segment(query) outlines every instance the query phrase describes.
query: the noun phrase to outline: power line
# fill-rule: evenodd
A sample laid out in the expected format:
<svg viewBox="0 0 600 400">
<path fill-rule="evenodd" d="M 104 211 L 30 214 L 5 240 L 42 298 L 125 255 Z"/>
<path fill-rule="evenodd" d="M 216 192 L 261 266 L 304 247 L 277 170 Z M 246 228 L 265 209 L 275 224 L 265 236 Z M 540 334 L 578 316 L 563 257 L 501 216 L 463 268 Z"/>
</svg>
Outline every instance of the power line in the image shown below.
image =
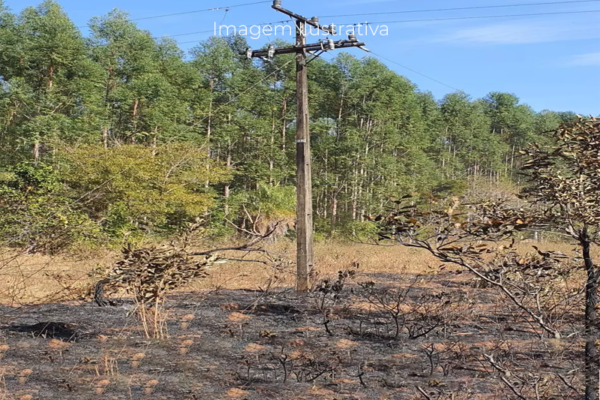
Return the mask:
<svg viewBox="0 0 600 400">
<path fill-rule="evenodd" d="M 569 4 L 582 3 L 599 2 L 600 0 L 576 0 L 574 1 L 541 2 L 539 3 L 525 3 L 506 5 L 477 6 L 467 7 L 450 8 L 428 9 L 415 10 L 395 11 L 386 12 L 366 13 L 349 14 L 339 15 L 329 15 L 323 16 L 320 18 L 343 17 L 358 16 L 381 15 L 398 14 L 419 13 L 432 12 L 447 11 L 468 10 L 481 9 L 504 8 L 512 7 L 535 6 L 546 5 Z"/>
<path fill-rule="evenodd" d="M 486 19 L 495 18 L 521 17 L 528 16 L 556 15 L 567 14 L 573 14 L 596 13 L 600 12 L 600 10 L 586 10 L 584 11 L 571 11 L 559 12 L 539 13 L 519 14 L 503 15 L 481 16 L 460 17 L 442 18 L 421 19 L 409 20 L 385 21 L 376 21 L 372 22 L 360 23 L 364 25 L 381 24 L 403 23 L 420 22 L 445 21 L 456 20 Z M 337 24 L 337 26 L 343 25 L 347 26 L 354 25 L 358 25 L 359 23 L 353 22 L 351 23 Z"/>
<path fill-rule="evenodd" d="M 215 32 L 215 31 L 216 30 L 212 29 L 210 30 L 198 31 L 186 33 L 183 33 L 167 35 L 153 37 L 153 39 L 158 39 L 168 37 L 166 38 L 173 37 L 188 36 L 196 34 L 201 34 Z M 263 26 L 276 24 L 288 22 L 292 20 L 284 20 L 282 21 L 277 21 L 255 24 L 251 24 L 251 26 Z M 183 42 L 179 44 L 186 43 L 190 43 L 188 42 Z"/>
<path fill-rule="evenodd" d="M 254 2 L 232 5 L 216 7 L 206 9 L 186 11 L 177 13 L 165 14 L 158 15 L 152 16 L 129 19 L 129 21 L 137 21 L 155 19 L 184 15 L 199 13 L 224 10 L 227 11 L 232 8 L 235 8 L 267 3 L 272 2 L 269 0 L 264 0 L 262 1 Z M 79 26 L 79 28 L 84 28 L 88 26 Z"/>
<path fill-rule="evenodd" d="M 465 92 L 462 90 L 447 84 L 441 81 L 431 77 L 413 69 L 399 63 L 382 55 L 376 53 L 371 51 L 371 54 L 375 55 L 377 57 L 397 65 L 416 74 L 417 74 L 437 83 L 447 87 L 454 90 L 461 92 Z"/>
<path fill-rule="evenodd" d="M 544 2 L 534 3 L 526 3 L 507 5 L 478 6 L 468 7 L 436 9 L 412 10 L 389 12 L 334 15 L 324 16 L 320 18 L 332 18 L 353 16 L 395 14 L 427 12 L 446 11 L 515 7 L 582 3 L 599 2 L 600 0 L 573 0 L 569 1 Z M 570 11 L 539 13 L 501 15 L 435 18 L 424 19 L 368 22 L 364 25 L 420 22 L 461 20 L 516 17 L 550 15 L 594 13 L 600 12 L 600 10 L 586 10 L 582 11 Z M 227 11 L 231 8 L 255 5 L 272 2 L 270 0 L 247 3 L 228 6 L 223 6 L 200 10 L 196 10 L 131 19 L 130 21 L 136 21 L 205 12 L 223 10 Z M 462 91 L 461 90 L 390 59 L 377 53 L 370 52 L 375 56 L 381 59 L 386 60 L 403 68 L 453 90 Z M 184 36 L 209 33 L 214 32 L 214 29 L 208 30 L 152 37 L 155 39 Z M 252 26 L 262 26 L 288 22 L 291 20 L 254 24 Z M 280 70 L 280 68 L 273 73 L 259 81 L 259 82 L 248 90 L 255 88 L 260 83 Z M 240 96 L 247 92 L 245 91 L 221 106 L 226 105 L 234 101 Z M 198 42 L 198 40 L 178 42 L 179 45 Z M 358 23 L 353 23 L 345 25 L 358 25 Z"/>
<path fill-rule="evenodd" d="M 209 33 L 214 32 L 214 30 L 206 30 L 204 31 L 199 31 L 187 33 L 183 33 L 177 34 L 168 35 L 158 36 L 152 37 L 152 39 L 156 39 L 169 38 L 181 36 L 187 36 L 191 35 Z"/>
<path fill-rule="evenodd" d="M 439 21 L 460 20 L 495 18 L 502 18 L 528 16 L 569 14 L 588 13 L 595 13 L 600 12 L 600 10 L 587 10 L 583 11 L 573 11 L 542 13 L 516 14 L 508 15 L 486 16 L 454 17 L 411 20 L 385 21 L 381 21 L 361 23 L 348 23 L 340 25 L 360 25 L 383 24 L 419 22 Z M 322 17 L 340 17 L 360 15 L 373 15 L 388 14 L 432 11 L 441 11 L 501 7 L 510 7 L 510 5 L 505 6 L 491 6 L 471 7 L 447 9 L 430 10 L 408 11 L 381 13 L 355 14 L 351 14 Z M 142 19 L 157 18 L 175 15 L 179 15 L 205 11 L 212 11 L 217 10 L 271 2 L 269 1 L 259 1 L 261 2 L 247 3 L 231 6 L 226 6 L 202 10 L 192 11 L 174 14 L 167 14 L 160 16 L 132 19 L 134 21 Z M 151 37 L 154 39 L 185 36 L 189 36 L 197 34 L 203 34 L 215 32 L 215 29 L 210 30 L 196 31 L 192 32 L 158 36 Z M 600 0 L 579 0 L 575 1 L 550 2 L 546 3 L 529 3 L 520 5 L 539 4 L 553 4 L 587 2 L 600 2 Z M 255 24 L 251 26 L 263 26 L 289 22 L 292 20 L 285 20 L 283 21 L 277 21 Z M 178 44 L 185 44 L 194 43 L 198 41 L 188 41 L 184 42 L 178 42 Z"/>
<path fill-rule="evenodd" d="M 479 16 L 456 17 L 440 18 L 421 19 L 409 20 L 384 21 L 364 22 L 356 22 L 340 24 L 336 26 L 345 25 L 343 26 L 358 25 L 389 24 L 400 23 L 445 21 L 461 20 L 484 19 L 502 18 L 549 15 L 577 14 L 590 13 L 598 13 L 600 10 L 585 10 L 583 11 L 567 11 L 559 12 L 537 13 L 503 15 Z M 214 30 L 206 30 L 197 32 L 169 35 L 164 35 L 168 37 L 184 36 L 196 34 L 200 34 L 214 32 Z M 256 26 L 270 25 L 277 23 L 284 23 L 289 21 L 276 21 L 268 23 L 254 24 Z M 196 41 L 190 41 L 186 42 L 181 42 L 178 44 L 183 44 L 195 42 Z M 364 16 L 369 14 L 360 14 Z M 332 18 L 337 16 L 328 16 Z M 600 1 L 600 0 L 592 0 L 595 1 Z"/>
<path fill-rule="evenodd" d="M 199 10 L 195 10 L 183 12 L 169 14 L 165 14 L 153 16 L 131 19 L 131 21 L 138 21 L 143 20 L 163 18 L 167 17 L 185 15 L 197 13 L 207 12 L 214 11 L 227 10 L 233 8 L 248 6 L 266 3 L 270 3 L 270 0 L 262 1 L 226 6 L 223 6 L 205 9 Z"/>
<path fill-rule="evenodd" d="M 452 86 L 445 83 L 437 79 L 431 77 L 425 74 L 411 68 L 401 64 L 380 54 L 371 51 L 370 53 L 379 58 L 388 61 L 416 74 L 456 91 L 463 92 L 463 90 Z M 214 112 L 223 107 L 231 103 L 236 100 L 242 95 L 255 88 L 267 79 L 283 69 L 286 66 L 294 60 L 290 60 L 269 75 L 263 78 L 256 84 L 239 94 L 229 101 L 220 105 Z M 187 42 L 182 42 L 177 44 L 195 43 L 198 41 L 191 41 Z M 205 117 L 203 121 L 207 119 L 209 117 Z M 328 61 L 333 62 L 333 59 Z"/>
<path fill-rule="evenodd" d="M 256 83 L 245 90 L 238 94 L 228 101 L 219 105 L 216 109 L 212 111 L 213 114 L 222 108 L 230 104 L 235 101 L 240 97 L 245 94 L 261 85 L 265 81 L 274 75 L 283 70 L 286 66 L 295 61 L 293 58 L 285 63 L 281 66 L 276 68 L 273 72 L 266 76 L 262 78 Z M 211 116 L 209 115 L 203 118 L 201 122 L 203 122 Z"/>
</svg>

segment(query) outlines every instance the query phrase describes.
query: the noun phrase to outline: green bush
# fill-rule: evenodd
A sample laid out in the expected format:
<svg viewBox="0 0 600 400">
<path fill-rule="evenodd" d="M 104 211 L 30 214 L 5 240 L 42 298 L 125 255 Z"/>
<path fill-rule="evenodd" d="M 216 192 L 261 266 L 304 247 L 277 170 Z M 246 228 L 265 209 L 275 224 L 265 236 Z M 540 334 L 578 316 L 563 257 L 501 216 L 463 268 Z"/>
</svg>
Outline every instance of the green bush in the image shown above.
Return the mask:
<svg viewBox="0 0 600 400">
<path fill-rule="evenodd" d="M 31 253 L 36 252 L 55 253 L 77 242 L 87 240 L 99 232 L 96 226 L 83 212 L 76 209 L 73 201 L 62 194 L 62 186 L 58 175 L 52 167 L 44 165 L 34 165 L 22 163 L 8 170 L 0 181 L 0 240 L 10 247 L 24 247 L 27 252 Z"/>
<path fill-rule="evenodd" d="M 107 149 L 97 146 L 85 146 L 63 152 L 61 156 L 61 176 L 73 198 L 84 198 L 82 210 L 92 219 L 99 222 L 105 232 L 113 237 L 121 237 L 128 235 L 169 232 L 176 231 L 197 218 L 204 216 L 215 207 L 215 192 L 206 185 L 225 181 L 228 177 L 223 168 L 212 160 L 208 160 L 204 149 L 172 144 L 154 148 L 137 145 L 127 145 Z"/>
<path fill-rule="evenodd" d="M 342 238 L 364 241 L 370 241 L 378 239 L 378 234 L 379 230 L 377 225 L 375 222 L 367 221 L 350 221 L 343 225 L 340 231 Z"/>
<path fill-rule="evenodd" d="M 233 196 L 228 203 L 232 214 L 229 219 L 235 220 L 239 227 L 250 230 L 254 228 L 265 231 L 268 226 L 278 221 L 287 222 L 291 225 L 295 219 L 296 207 L 296 196 L 295 187 L 291 186 L 271 186 L 264 184 L 260 184 L 256 190 L 238 193 Z"/>
</svg>

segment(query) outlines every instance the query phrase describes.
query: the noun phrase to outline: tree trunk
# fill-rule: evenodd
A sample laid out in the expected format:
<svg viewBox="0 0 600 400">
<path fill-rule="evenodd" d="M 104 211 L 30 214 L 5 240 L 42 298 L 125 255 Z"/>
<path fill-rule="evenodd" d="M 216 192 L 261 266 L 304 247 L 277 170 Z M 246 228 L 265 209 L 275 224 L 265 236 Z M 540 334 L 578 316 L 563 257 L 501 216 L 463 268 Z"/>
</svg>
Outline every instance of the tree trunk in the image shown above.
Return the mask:
<svg viewBox="0 0 600 400">
<path fill-rule="evenodd" d="M 212 120 L 213 98 L 214 85 L 214 81 L 212 78 L 209 83 L 210 90 L 209 109 L 208 114 L 206 139 L 207 147 L 207 160 L 206 164 L 207 176 L 210 172 L 210 164 L 211 148 L 210 143 L 211 137 L 212 131 L 211 133 Z M 208 179 L 205 183 L 205 187 L 208 188 L 210 183 Z"/>
<path fill-rule="evenodd" d="M 596 307 L 598 303 L 598 274 L 593 263 L 590 252 L 591 240 L 589 236 L 587 227 L 583 228 L 580 240 L 587 277 L 586 286 L 585 329 L 584 333 L 585 339 L 585 400 L 592 400 L 596 399 L 598 395 L 599 373 L 600 368 L 598 348 L 595 341 L 600 338 L 598 332 Z"/>
<path fill-rule="evenodd" d="M 152 156 L 156 156 L 157 154 L 157 141 L 158 131 L 158 127 L 155 127 L 154 132 L 154 134 L 152 140 Z"/>
<path fill-rule="evenodd" d="M 49 75 L 48 88 L 52 88 L 53 87 L 54 75 L 54 66 L 50 66 L 49 71 Z"/>
<path fill-rule="evenodd" d="M 40 143 L 37 139 L 33 146 L 33 159 L 35 164 L 37 165 L 40 155 Z"/>
<path fill-rule="evenodd" d="M 136 140 L 135 135 L 137 132 L 137 119 L 139 103 L 139 99 L 135 99 L 133 106 L 132 115 L 133 130 L 131 138 L 131 144 L 135 144 Z"/>
<path fill-rule="evenodd" d="M 228 181 L 225 185 L 224 190 L 224 195 L 225 201 L 224 212 L 226 218 L 229 214 L 229 205 L 230 189 L 230 185 Z M 228 172 L 231 168 L 232 163 L 231 148 L 231 144 L 229 144 L 227 150 L 227 154 L 226 165 Z"/>
<path fill-rule="evenodd" d="M 273 110 L 272 115 L 272 127 L 270 140 L 269 159 L 269 185 L 274 187 L 274 178 L 273 173 L 274 167 L 275 145 L 275 134 L 276 126 L 275 117 L 275 113 Z"/>
<path fill-rule="evenodd" d="M 282 103 L 282 124 L 281 141 L 282 139 L 281 145 L 281 149 L 285 156 L 286 144 L 286 140 L 287 118 L 286 119 L 287 112 L 287 98 L 284 97 Z"/>
<path fill-rule="evenodd" d="M 344 92 L 342 91 L 340 100 L 340 104 L 339 108 L 338 117 L 336 125 L 336 143 L 340 141 L 341 137 L 342 125 L 342 121 L 344 102 Z"/>
<path fill-rule="evenodd" d="M 515 154 L 516 148 L 515 150 L 515 146 L 513 143 L 511 155 L 511 159 L 510 166 L 511 174 L 512 176 L 512 171 L 514 170 L 515 160 Z"/>
<path fill-rule="evenodd" d="M 352 212 L 351 211 L 353 221 L 356 221 L 357 212 L 358 192 L 358 171 L 356 165 L 354 168 L 354 181 L 352 185 L 352 196 L 351 200 Z"/>
<path fill-rule="evenodd" d="M 102 140 L 103 146 L 106 150 L 108 147 L 108 127 L 103 127 L 102 132 Z"/>
<path fill-rule="evenodd" d="M 331 208 L 330 229 L 330 236 L 332 236 L 335 230 L 335 228 L 337 221 L 337 217 L 338 201 L 337 196 L 339 192 L 338 191 L 334 192 L 333 197 L 331 203 Z"/>
</svg>

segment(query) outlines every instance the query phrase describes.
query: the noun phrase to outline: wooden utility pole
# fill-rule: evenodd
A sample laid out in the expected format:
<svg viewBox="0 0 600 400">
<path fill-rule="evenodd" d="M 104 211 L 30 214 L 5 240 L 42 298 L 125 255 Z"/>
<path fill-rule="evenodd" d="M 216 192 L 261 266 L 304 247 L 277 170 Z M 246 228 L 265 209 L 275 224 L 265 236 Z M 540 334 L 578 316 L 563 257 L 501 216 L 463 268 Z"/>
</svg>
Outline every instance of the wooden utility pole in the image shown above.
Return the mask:
<svg viewBox="0 0 600 400">
<path fill-rule="evenodd" d="M 314 44 L 306 45 L 307 26 L 311 26 L 331 35 L 336 35 L 335 26 L 321 26 L 317 17 L 309 19 L 282 8 L 281 0 L 275 0 L 272 8 L 289 16 L 295 20 L 296 30 L 296 43 L 294 47 L 276 49 L 271 45 L 268 50 L 256 51 L 248 49 L 246 54 L 248 58 L 258 57 L 266 61 L 271 61 L 274 56 L 282 54 L 296 54 L 296 65 L 297 107 L 296 130 L 297 200 L 296 230 L 297 236 L 297 279 L 296 288 L 298 292 L 306 292 L 309 288 L 309 277 L 313 264 L 314 253 L 313 248 L 313 217 L 312 194 L 311 159 L 309 124 L 308 86 L 307 67 L 307 54 L 311 54 L 317 57 L 324 52 L 338 48 L 363 47 L 365 43 L 359 43 L 354 34 L 350 35 L 348 40 L 336 41 L 330 39 Z"/>
<path fill-rule="evenodd" d="M 297 189 L 297 218 L 296 222 L 297 244 L 297 282 L 296 287 L 298 292 L 309 291 L 309 274 L 313 266 L 314 253 L 313 248 L 313 225 L 311 159 L 309 125 L 308 82 L 306 59 L 306 22 L 297 20 L 296 25 L 296 46 L 298 50 L 296 57 L 297 104 L 296 143 Z"/>
</svg>

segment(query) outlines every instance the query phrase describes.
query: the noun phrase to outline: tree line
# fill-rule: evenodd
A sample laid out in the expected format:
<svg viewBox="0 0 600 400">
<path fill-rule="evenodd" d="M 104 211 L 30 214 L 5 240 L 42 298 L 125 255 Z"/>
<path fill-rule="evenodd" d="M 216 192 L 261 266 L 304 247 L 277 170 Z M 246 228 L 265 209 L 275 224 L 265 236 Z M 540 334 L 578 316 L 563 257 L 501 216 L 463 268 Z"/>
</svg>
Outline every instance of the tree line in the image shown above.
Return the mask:
<svg viewBox="0 0 600 400">
<path fill-rule="evenodd" d="M 216 231 L 226 232 L 231 225 L 246 226 L 257 218 L 292 218 L 294 207 L 295 56 L 281 56 L 269 63 L 248 60 L 244 54 L 248 44 L 243 36 L 210 37 L 185 54 L 171 38 L 155 38 L 132 22 L 126 13 L 117 10 L 89 22 L 89 35 L 84 36 L 57 3 L 48 0 L 14 15 L 0 2 L 0 212 L 0 231 L 6 240 L 37 247 L 46 235 L 72 238 L 73 226 L 85 231 L 85 237 L 171 231 L 198 217 L 205 218 Z M 330 62 L 318 58 L 310 64 L 309 77 L 315 220 L 318 232 L 331 234 L 361 228 L 366 216 L 382 212 L 387 197 L 413 191 L 459 193 L 470 179 L 485 179 L 491 182 L 517 179 L 518 153 L 530 143 L 551 140 L 544 134 L 576 116 L 572 112 L 535 111 L 512 94 L 492 92 L 482 99 L 473 99 L 461 91 L 449 94 L 440 100 L 373 58 L 340 53 Z"/>
</svg>

